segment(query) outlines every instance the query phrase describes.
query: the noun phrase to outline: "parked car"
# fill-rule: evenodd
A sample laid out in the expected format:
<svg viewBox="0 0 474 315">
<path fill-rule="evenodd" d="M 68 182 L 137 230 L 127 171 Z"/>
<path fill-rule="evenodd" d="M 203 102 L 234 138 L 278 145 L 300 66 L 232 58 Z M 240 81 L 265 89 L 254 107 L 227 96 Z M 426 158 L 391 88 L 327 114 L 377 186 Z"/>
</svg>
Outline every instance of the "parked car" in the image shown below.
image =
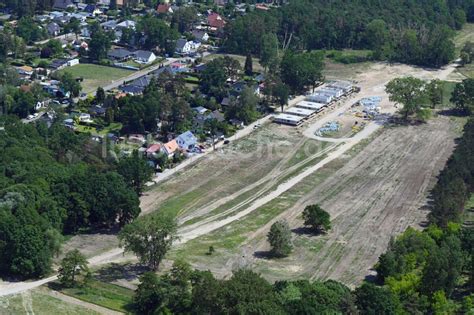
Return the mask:
<svg viewBox="0 0 474 315">
<path fill-rule="evenodd" d="M 34 117 L 33 115 L 28 115 L 27 118 L 27 120 L 31 120 L 35 118 Z"/>
<path fill-rule="evenodd" d="M 230 140 L 226 139 L 227 140 L 224 140 L 223 144 L 226 145 L 230 143 Z"/>
</svg>

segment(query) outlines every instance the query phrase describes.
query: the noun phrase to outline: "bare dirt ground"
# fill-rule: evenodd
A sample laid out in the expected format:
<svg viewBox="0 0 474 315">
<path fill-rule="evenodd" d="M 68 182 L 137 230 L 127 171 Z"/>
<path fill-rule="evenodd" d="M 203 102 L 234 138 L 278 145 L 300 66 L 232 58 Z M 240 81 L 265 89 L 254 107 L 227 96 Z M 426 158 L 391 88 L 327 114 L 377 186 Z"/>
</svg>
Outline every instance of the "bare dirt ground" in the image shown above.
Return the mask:
<svg viewBox="0 0 474 315">
<path fill-rule="evenodd" d="M 385 250 L 390 238 L 402 232 L 409 226 L 419 227 L 425 219 L 428 210 L 420 210 L 426 204 L 428 191 L 435 181 L 435 177 L 444 165 L 454 146 L 454 139 L 456 135 L 449 119 L 445 117 L 439 117 L 425 125 L 389 128 L 342 167 L 298 201 L 297 203 L 278 217 L 286 219 L 295 230 L 294 236 L 295 252 L 288 258 L 280 260 L 267 260 L 263 254 L 269 249 L 265 239 L 271 221 L 253 234 L 241 247 L 242 255 L 235 255 L 232 259 L 242 261 L 242 256 L 246 257 L 245 263 L 273 280 L 284 278 L 294 278 L 310 276 L 315 279 L 335 279 L 350 285 L 358 284 L 368 274 L 380 255 Z M 331 214 L 333 228 L 327 235 L 313 236 L 304 233 L 302 228 L 301 212 L 305 205 L 318 203 Z M 233 261 L 226 265 L 236 265 Z"/>
</svg>

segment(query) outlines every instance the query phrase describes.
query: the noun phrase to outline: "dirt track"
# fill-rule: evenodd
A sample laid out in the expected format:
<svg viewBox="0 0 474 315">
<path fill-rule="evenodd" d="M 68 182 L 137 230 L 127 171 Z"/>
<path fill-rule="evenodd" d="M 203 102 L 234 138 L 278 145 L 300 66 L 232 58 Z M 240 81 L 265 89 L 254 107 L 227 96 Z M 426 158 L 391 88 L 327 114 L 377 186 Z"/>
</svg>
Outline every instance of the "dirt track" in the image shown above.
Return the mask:
<svg viewBox="0 0 474 315">
<path fill-rule="evenodd" d="M 427 212 L 419 209 L 426 204 L 427 194 L 438 172 L 444 165 L 454 146 L 455 133 L 448 118 L 441 117 L 425 125 L 404 127 L 393 127 L 385 131 L 333 175 L 305 196 L 294 206 L 279 217 L 287 219 L 292 227 L 296 229 L 302 226 L 301 212 L 305 205 L 319 203 L 331 214 L 333 228 L 329 234 L 324 236 L 315 236 L 294 234 L 295 252 L 289 258 L 279 261 L 271 261 L 254 257 L 248 253 L 268 250 L 267 244 L 264 238 L 270 223 L 253 234 L 250 240 L 241 248 L 248 258 L 248 263 L 271 278 L 311 276 L 320 279 L 336 279 L 350 285 L 359 283 L 375 264 L 380 254 L 384 252 L 391 237 L 403 232 L 408 226 L 418 227 L 425 219 Z M 272 275 L 275 270 L 280 270 Z"/>
</svg>

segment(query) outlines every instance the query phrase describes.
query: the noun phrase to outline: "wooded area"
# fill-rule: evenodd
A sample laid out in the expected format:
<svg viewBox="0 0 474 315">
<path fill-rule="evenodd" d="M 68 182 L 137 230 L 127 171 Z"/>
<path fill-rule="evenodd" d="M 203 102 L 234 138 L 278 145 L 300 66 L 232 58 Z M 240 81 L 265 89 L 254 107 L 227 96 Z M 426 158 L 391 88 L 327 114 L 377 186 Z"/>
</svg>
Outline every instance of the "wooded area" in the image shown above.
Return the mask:
<svg viewBox="0 0 474 315">
<path fill-rule="evenodd" d="M 266 11 L 257 10 L 231 21 L 226 28 L 224 47 L 227 52 L 242 54 L 252 53 L 257 56 L 267 56 L 272 47 L 272 43 L 278 42 L 279 50 L 346 49 L 373 49 L 373 59 L 385 60 L 437 67 L 447 63 L 454 58 L 454 45 L 451 40 L 454 29 L 460 29 L 466 21 L 472 21 L 474 17 L 473 1 L 398 1 L 394 0 L 381 2 L 377 1 L 352 1 L 294 0 L 278 9 Z"/>
</svg>

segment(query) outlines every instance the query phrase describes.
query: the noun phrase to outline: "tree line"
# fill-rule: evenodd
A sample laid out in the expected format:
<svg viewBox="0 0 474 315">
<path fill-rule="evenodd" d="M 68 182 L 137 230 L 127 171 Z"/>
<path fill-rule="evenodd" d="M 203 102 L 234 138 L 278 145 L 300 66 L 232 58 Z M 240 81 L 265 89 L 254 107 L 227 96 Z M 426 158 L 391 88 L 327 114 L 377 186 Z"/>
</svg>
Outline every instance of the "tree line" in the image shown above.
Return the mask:
<svg viewBox="0 0 474 315">
<path fill-rule="evenodd" d="M 454 56 L 454 45 L 452 41 L 453 29 L 460 29 L 467 20 L 471 21 L 474 16 L 473 1 L 419 1 L 415 2 L 390 0 L 382 3 L 378 1 L 351 1 L 295 0 L 279 8 L 266 11 L 257 10 L 231 20 L 225 28 L 224 48 L 227 52 L 243 54 L 251 53 L 259 57 L 267 55 L 272 43 L 278 43 L 277 48 L 284 51 L 289 49 L 299 51 L 319 49 L 372 49 L 374 59 L 395 61 L 427 66 L 438 67 L 449 62 Z"/>
<path fill-rule="evenodd" d="M 26 278 L 43 276 L 50 271 L 52 257 L 59 252 L 63 234 L 72 234 L 85 229 L 107 228 L 115 226 L 122 226 L 136 218 L 140 212 L 138 196 L 143 184 L 151 174 L 146 168 L 146 162 L 137 156 L 126 157 L 117 163 L 106 160 L 99 155 L 101 148 L 85 135 L 78 135 L 63 126 L 60 118 L 49 129 L 45 123 L 25 124 L 14 116 L 1 116 L 0 124 L 0 206 L 0 273 Z"/>
</svg>

